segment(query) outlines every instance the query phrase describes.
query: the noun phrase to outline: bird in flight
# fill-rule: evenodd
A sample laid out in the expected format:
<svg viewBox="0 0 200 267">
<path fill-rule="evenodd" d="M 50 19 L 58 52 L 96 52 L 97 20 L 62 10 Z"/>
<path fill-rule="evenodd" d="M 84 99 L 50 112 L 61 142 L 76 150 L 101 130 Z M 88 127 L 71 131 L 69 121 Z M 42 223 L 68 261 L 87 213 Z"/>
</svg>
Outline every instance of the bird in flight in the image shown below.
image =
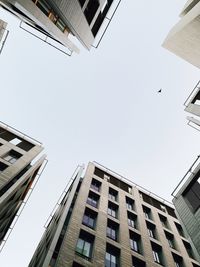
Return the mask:
<svg viewBox="0 0 200 267">
<path fill-rule="evenodd" d="M 162 87 L 161 89 L 157 91 L 157 93 L 161 93 L 162 91 Z"/>
</svg>

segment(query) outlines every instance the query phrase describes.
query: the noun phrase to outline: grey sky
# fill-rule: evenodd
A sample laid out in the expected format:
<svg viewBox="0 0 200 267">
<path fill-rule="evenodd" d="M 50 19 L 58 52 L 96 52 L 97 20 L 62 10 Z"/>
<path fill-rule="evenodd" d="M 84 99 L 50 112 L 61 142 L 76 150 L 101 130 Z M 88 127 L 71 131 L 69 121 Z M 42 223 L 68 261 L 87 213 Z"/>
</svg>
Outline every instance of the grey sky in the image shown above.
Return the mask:
<svg viewBox="0 0 200 267">
<path fill-rule="evenodd" d="M 69 58 L 19 29 L 19 21 L 0 9 L 0 17 L 9 23 L 10 34 L 3 52 L 0 58 L 1 120 L 35 138 L 44 143 L 49 162 L 47 167 L 0 256 L 0 265 L 4 267 L 27 267 L 30 260 L 44 230 L 43 226 L 51 211 L 77 164 L 95 160 L 120 173 L 137 183 L 171 201 L 171 193 L 192 162 L 199 153 L 199 133 L 186 125 L 186 114 L 183 107 L 184 102 L 195 84 L 199 79 L 199 70 L 161 47 L 163 41 L 171 27 L 178 21 L 178 16 L 185 2 L 184 0 L 176 0 L 162 1 L 158 0 L 146 1 L 123 0 L 119 9 L 109 29 L 98 50 L 93 50 L 89 53 L 82 48 L 80 54 Z M 159 88 L 163 88 L 162 94 L 156 94 Z"/>
</svg>

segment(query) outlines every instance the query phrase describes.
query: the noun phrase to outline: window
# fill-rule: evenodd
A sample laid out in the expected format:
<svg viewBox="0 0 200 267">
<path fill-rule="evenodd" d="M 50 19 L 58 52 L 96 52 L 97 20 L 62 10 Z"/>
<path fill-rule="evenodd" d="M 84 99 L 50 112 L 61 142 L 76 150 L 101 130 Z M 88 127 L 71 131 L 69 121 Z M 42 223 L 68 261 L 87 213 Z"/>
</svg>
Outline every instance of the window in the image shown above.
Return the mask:
<svg viewBox="0 0 200 267">
<path fill-rule="evenodd" d="M 93 178 L 92 181 L 91 186 L 90 187 L 94 190 L 98 192 L 100 191 L 101 186 L 101 182 L 100 182 L 97 180 Z"/>
<path fill-rule="evenodd" d="M 147 219 L 151 219 L 151 210 L 148 208 L 144 206 L 143 205 L 143 210 L 145 218 Z"/>
<path fill-rule="evenodd" d="M 110 199 L 114 201 L 117 201 L 118 192 L 115 190 L 111 188 L 109 188 L 109 196 L 108 194 L 109 198 Z"/>
<path fill-rule="evenodd" d="M 76 262 L 73 262 L 73 263 L 72 267 L 84 267 L 84 266 Z"/>
<path fill-rule="evenodd" d="M 149 222 L 146 222 L 148 234 L 150 238 L 151 237 L 155 239 L 156 238 L 156 234 L 155 225 Z"/>
<path fill-rule="evenodd" d="M 179 233 L 183 238 L 184 236 L 183 230 L 181 225 L 175 222 L 175 225 Z"/>
<path fill-rule="evenodd" d="M 175 249 L 174 236 L 170 233 L 165 231 L 165 235 L 169 245 L 171 248 Z"/>
<path fill-rule="evenodd" d="M 128 213 L 128 224 L 131 228 L 132 227 L 136 229 L 137 228 L 136 225 L 137 216 L 129 212 Z"/>
<path fill-rule="evenodd" d="M 160 221 L 163 227 L 168 228 L 168 224 L 167 219 L 166 217 L 160 214 L 159 215 Z"/>
<path fill-rule="evenodd" d="M 118 241 L 118 240 L 119 225 L 118 224 L 110 220 L 108 220 L 107 227 L 107 237 L 108 237 L 116 241 Z"/>
<path fill-rule="evenodd" d="M 121 266 L 119 264 L 120 250 L 117 248 L 109 244 L 107 244 L 106 248 L 105 263 L 105 267 L 117 267 Z"/>
<path fill-rule="evenodd" d="M 127 197 L 126 198 L 126 205 L 127 209 L 132 210 L 133 210 L 134 201 L 131 199 Z"/>
<path fill-rule="evenodd" d="M 162 252 L 162 248 L 158 245 L 152 242 L 151 242 L 153 257 L 153 258 L 156 263 L 163 264 Z"/>
<path fill-rule="evenodd" d="M 145 262 L 135 257 L 132 257 L 132 267 L 145 267 L 146 266 Z"/>
<path fill-rule="evenodd" d="M 5 155 L 4 155 L 3 159 L 7 161 L 12 164 L 16 162 L 22 155 L 16 151 L 15 150 L 11 150 Z"/>
<path fill-rule="evenodd" d="M 96 13 L 99 6 L 100 5 L 98 0 L 89 0 L 89 1 L 85 9 L 84 13 L 88 23 L 90 26 L 90 24 L 92 21 Z"/>
<path fill-rule="evenodd" d="M 91 210 L 88 208 L 86 208 L 85 211 L 83 218 L 83 219 L 82 223 L 87 226 L 93 229 L 95 228 L 96 223 L 97 213 L 92 210 Z"/>
<path fill-rule="evenodd" d="M 189 257 L 192 258 L 194 258 L 192 249 L 190 243 L 189 243 L 185 241 L 183 241 L 183 243 L 187 252 Z"/>
<path fill-rule="evenodd" d="M 87 203 L 92 206 L 96 208 L 98 207 L 99 196 L 92 192 L 89 192 L 88 198 L 87 199 Z"/>
<path fill-rule="evenodd" d="M 129 232 L 130 236 L 130 245 L 132 250 L 138 253 L 141 253 L 141 239 L 140 235 L 137 234 L 131 231 Z"/>
<path fill-rule="evenodd" d="M 108 215 L 113 216 L 111 217 L 117 218 L 118 214 L 118 206 L 113 203 L 112 204 L 109 200 L 108 207 Z"/>
<path fill-rule="evenodd" d="M 8 166 L 9 165 L 7 165 L 2 162 L 0 162 L 0 172 L 4 171 Z"/>
<path fill-rule="evenodd" d="M 77 242 L 76 248 L 76 252 L 80 255 L 87 259 L 90 259 L 92 255 L 92 252 L 94 240 L 94 236 L 93 236 L 86 232 L 82 230 L 81 230 L 79 238 Z"/>
<path fill-rule="evenodd" d="M 190 183 L 185 191 L 184 190 L 183 196 L 188 204 L 192 211 L 192 212 L 196 212 L 199 209 L 200 205 L 200 184 L 198 180 L 195 180 Z"/>
<path fill-rule="evenodd" d="M 183 266 L 183 261 L 182 257 L 174 253 L 172 253 L 173 259 L 174 259 L 174 263 L 175 267 L 183 267 L 184 265 Z"/>
</svg>

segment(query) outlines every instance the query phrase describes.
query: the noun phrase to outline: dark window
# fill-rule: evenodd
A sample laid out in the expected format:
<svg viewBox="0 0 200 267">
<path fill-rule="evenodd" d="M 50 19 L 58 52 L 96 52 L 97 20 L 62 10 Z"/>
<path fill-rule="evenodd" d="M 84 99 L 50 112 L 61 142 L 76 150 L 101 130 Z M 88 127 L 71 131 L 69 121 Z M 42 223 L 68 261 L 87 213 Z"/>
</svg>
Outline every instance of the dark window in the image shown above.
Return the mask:
<svg viewBox="0 0 200 267">
<path fill-rule="evenodd" d="M 193 252 L 191 246 L 188 242 L 184 241 L 183 242 L 183 243 L 187 252 L 189 257 L 192 258 L 194 258 Z"/>
<path fill-rule="evenodd" d="M 152 219 L 151 216 L 151 210 L 145 206 L 143 206 L 143 210 L 145 218 L 148 219 Z"/>
<path fill-rule="evenodd" d="M 153 257 L 154 261 L 159 264 L 163 264 L 162 248 L 158 245 L 152 242 L 151 242 Z"/>
<path fill-rule="evenodd" d="M 97 180 L 93 178 L 91 184 L 91 186 L 90 187 L 96 191 L 99 192 L 101 187 L 101 182 L 100 182 Z"/>
<path fill-rule="evenodd" d="M 183 267 L 184 265 L 183 266 L 183 261 L 182 257 L 181 257 L 178 255 L 174 253 L 172 253 L 173 259 L 174 259 L 174 263 L 175 267 Z"/>
<path fill-rule="evenodd" d="M 109 200 L 108 207 L 108 215 L 113 216 L 111 217 L 117 218 L 118 214 L 117 215 L 118 211 L 118 206 L 113 203 L 112 204 Z"/>
<path fill-rule="evenodd" d="M 107 237 L 108 237 L 116 241 L 118 241 L 119 225 L 116 223 L 110 220 L 108 220 L 107 227 Z"/>
<path fill-rule="evenodd" d="M 87 226 L 93 229 L 95 228 L 96 223 L 97 213 L 92 210 L 91 210 L 88 208 L 86 208 L 85 211 L 83 218 L 83 219 L 82 223 Z"/>
<path fill-rule="evenodd" d="M 85 9 L 84 13 L 86 18 L 88 22 L 89 25 L 92 21 L 96 13 L 99 6 L 100 5 L 98 0 L 89 0 L 89 1 Z"/>
<path fill-rule="evenodd" d="M 198 265 L 194 263 L 192 263 L 193 267 L 199 267 L 200 265 Z"/>
<path fill-rule="evenodd" d="M 79 0 L 79 2 L 81 6 L 82 8 L 86 0 Z"/>
<path fill-rule="evenodd" d="M 7 165 L 2 162 L 0 162 L 0 172 L 4 171 L 8 166 L 9 165 Z"/>
<path fill-rule="evenodd" d="M 175 222 L 175 225 L 179 233 L 182 237 L 184 237 L 184 233 L 181 225 Z"/>
<path fill-rule="evenodd" d="M 195 181 L 191 183 L 190 184 L 183 194 L 183 195 L 193 212 L 196 212 L 200 206 L 200 185 L 197 179 L 196 181 Z"/>
<path fill-rule="evenodd" d="M 84 266 L 76 262 L 73 262 L 73 263 L 72 267 L 84 267 Z"/>
<path fill-rule="evenodd" d="M 82 230 L 81 230 L 79 238 L 76 245 L 76 252 L 80 255 L 87 259 L 90 259 L 92 256 L 92 252 L 94 240 L 94 236 Z"/>
<path fill-rule="evenodd" d="M 166 217 L 160 214 L 159 215 L 159 216 L 161 223 L 163 227 L 168 228 L 168 224 L 167 219 Z"/>
<path fill-rule="evenodd" d="M 114 200 L 112 201 L 117 201 L 118 193 L 117 191 L 111 188 L 109 188 L 109 199 Z"/>
<path fill-rule="evenodd" d="M 147 264 L 143 261 L 133 256 L 132 259 L 132 267 L 145 267 L 146 265 Z"/>
<path fill-rule="evenodd" d="M 87 203 L 96 208 L 98 207 L 99 196 L 92 192 L 91 193 L 90 191 L 87 199 Z"/>
<path fill-rule="evenodd" d="M 146 222 L 147 228 L 148 233 L 149 237 L 156 238 L 156 234 L 155 225 L 149 222 Z"/>
<path fill-rule="evenodd" d="M 140 235 L 137 234 L 131 231 L 129 232 L 130 236 L 130 245 L 132 250 L 138 253 L 141 253 L 141 239 Z"/>
<path fill-rule="evenodd" d="M 134 207 L 133 209 L 134 205 L 134 201 L 131 199 L 127 197 L 126 198 L 126 205 L 127 209 L 132 210 L 134 210 Z"/>
<path fill-rule="evenodd" d="M 120 250 L 117 248 L 109 244 L 107 244 L 106 248 L 105 263 L 105 267 L 117 267 L 121 266 L 119 264 Z"/>
<path fill-rule="evenodd" d="M 136 229 L 137 227 L 136 223 L 137 221 L 137 216 L 129 212 L 127 212 L 128 218 L 128 224 L 131 228 L 132 227 Z"/>
<path fill-rule="evenodd" d="M 37 2 L 34 0 L 32 1 L 35 2 L 36 2 L 37 7 L 47 16 L 48 16 L 51 10 L 51 8 L 49 4 L 48 5 L 47 1 L 43 0 L 38 0 Z"/>
<path fill-rule="evenodd" d="M 165 231 L 165 235 L 169 245 L 171 248 L 175 249 L 175 245 L 174 238 L 173 234 L 170 233 Z"/>
<path fill-rule="evenodd" d="M 7 161 L 12 164 L 16 162 L 22 155 L 16 151 L 12 150 L 10 150 L 7 154 L 3 156 L 3 159 Z"/>
</svg>

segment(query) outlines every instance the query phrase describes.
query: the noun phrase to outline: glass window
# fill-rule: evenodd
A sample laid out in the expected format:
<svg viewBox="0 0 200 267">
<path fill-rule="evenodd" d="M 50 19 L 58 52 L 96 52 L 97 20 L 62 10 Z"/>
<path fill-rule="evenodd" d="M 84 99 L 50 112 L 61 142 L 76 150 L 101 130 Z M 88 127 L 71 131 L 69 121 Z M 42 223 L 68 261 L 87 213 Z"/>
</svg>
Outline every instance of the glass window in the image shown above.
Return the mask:
<svg viewBox="0 0 200 267">
<path fill-rule="evenodd" d="M 132 267 L 145 267 L 146 265 L 147 264 L 143 261 L 133 256 L 132 259 Z"/>
<path fill-rule="evenodd" d="M 76 252 L 81 255 L 87 258 L 91 258 L 92 254 L 92 250 L 93 246 L 94 237 L 88 233 L 82 230 L 81 231 L 79 238 L 77 242 L 76 248 Z"/>
<path fill-rule="evenodd" d="M 129 211 L 128 214 L 128 224 L 131 228 L 132 227 L 136 229 L 137 227 L 136 228 L 136 223 L 137 217 L 131 213 Z"/>
<path fill-rule="evenodd" d="M 155 243 L 153 243 L 151 242 L 153 257 L 154 261 L 157 263 L 161 264 L 163 263 L 162 254 L 162 248 L 158 245 Z"/>
<path fill-rule="evenodd" d="M 82 223 L 87 226 L 93 229 L 95 228 L 96 222 L 97 213 L 96 213 L 93 211 L 87 208 L 86 208 L 83 218 L 83 219 Z"/>
<path fill-rule="evenodd" d="M 89 0 L 89 1 L 85 9 L 84 13 L 89 25 L 90 25 L 90 24 L 92 21 L 95 15 L 100 4 L 99 5 L 99 0 Z"/>
<path fill-rule="evenodd" d="M 94 190 L 98 192 L 100 191 L 101 184 L 98 180 L 94 179 L 92 179 L 91 186 L 90 187 Z"/>
<path fill-rule="evenodd" d="M 114 222 L 110 220 L 108 220 L 107 229 L 107 237 L 108 237 L 116 241 L 118 240 L 118 237 L 119 225 Z"/>
<path fill-rule="evenodd" d="M 135 251 L 136 252 L 141 253 L 141 239 L 140 235 L 137 234 L 131 231 L 129 231 L 130 239 L 130 243 L 131 249 Z"/>
<path fill-rule="evenodd" d="M 199 184 L 198 180 L 196 180 L 189 184 L 187 188 L 183 194 L 184 197 L 192 211 L 192 212 L 196 212 L 199 209 L 200 205 L 200 182 Z"/>
<path fill-rule="evenodd" d="M 147 221 L 146 220 L 147 229 L 149 237 L 156 238 L 156 236 L 155 225 L 151 223 L 150 223 Z"/>
<path fill-rule="evenodd" d="M 0 172 L 4 171 L 8 166 L 9 165 L 7 165 L 2 162 L 0 162 Z"/>
<path fill-rule="evenodd" d="M 182 237 L 184 237 L 184 235 L 183 230 L 181 225 L 175 222 L 175 227 L 176 225 L 177 230 Z"/>
<path fill-rule="evenodd" d="M 98 204 L 99 196 L 93 193 L 94 192 L 89 192 L 88 198 L 87 199 L 87 203 L 92 206 L 96 208 L 98 207 Z"/>
<path fill-rule="evenodd" d="M 117 201 L 118 192 L 115 190 L 111 188 L 109 188 L 109 199 L 114 200 L 112 201 Z"/>
<path fill-rule="evenodd" d="M 3 159 L 12 164 L 16 162 L 22 155 L 16 151 L 14 150 L 10 150 L 7 154 L 3 156 Z"/>
<path fill-rule="evenodd" d="M 126 198 L 126 205 L 127 209 L 132 210 L 133 210 L 134 201 L 131 199 L 127 197 Z"/>
<path fill-rule="evenodd" d="M 159 215 L 160 221 L 163 227 L 168 228 L 168 224 L 167 219 L 166 217 L 160 214 Z"/>
<path fill-rule="evenodd" d="M 171 248 L 175 249 L 174 236 L 170 233 L 165 231 L 165 235 L 169 245 Z"/>
<path fill-rule="evenodd" d="M 172 253 L 173 259 L 174 259 L 174 263 L 175 267 L 183 267 L 183 261 L 182 257 L 174 253 Z"/>
<path fill-rule="evenodd" d="M 190 258 L 194 258 L 194 257 L 191 245 L 189 245 L 191 244 L 183 240 L 183 243 L 188 254 L 188 255 Z"/>
<path fill-rule="evenodd" d="M 106 248 L 105 263 L 105 267 L 117 267 L 121 266 L 119 264 L 119 257 L 120 253 L 119 249 L 118 249 L 115 247 L 109 244 L 107 244 Z"/>
<path fill-rule="evenodd" d="M 119 206 L 112 204 L 114 203 L 109 202 L 108 205 L 108 215 L 113 216 L 111 217 L 117 218 L 117 217 L 118 213 L 117 215 L 118 207 Z"/>
<path fill-rule="evenodd" d="M 151 219 L 151 210 L 148 208 L 144 206 L 143 205 L 143 210 L 145 218 L 147 219 Z"/>
</svg>

